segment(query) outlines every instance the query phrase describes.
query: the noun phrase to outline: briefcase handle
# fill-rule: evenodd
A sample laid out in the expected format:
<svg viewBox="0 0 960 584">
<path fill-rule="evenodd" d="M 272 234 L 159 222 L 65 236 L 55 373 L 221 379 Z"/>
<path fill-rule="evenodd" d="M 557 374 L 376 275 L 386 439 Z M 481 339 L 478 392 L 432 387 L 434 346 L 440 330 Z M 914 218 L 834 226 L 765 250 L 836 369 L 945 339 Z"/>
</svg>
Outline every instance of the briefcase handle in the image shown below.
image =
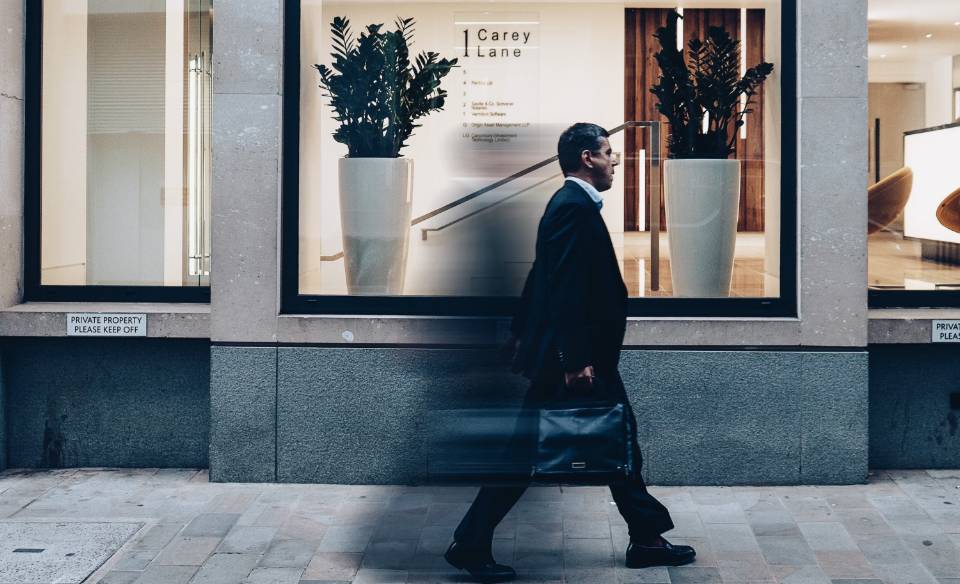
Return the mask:
<svg viewBox="0 0 960 584">
<path fill-rule="evenodd" d="M 592 407 L 611 406 L 622 402 L 612 396 L 608 384 L 599 376 L 595 376 L 593 382 L 593 386 L 588 389 L 572 388 L 567 386 L 562 377 L 558 384 L 558 388 L 554 395 L 554 399 L 549 400 L 552 404 L 555 400 L 562 410 L 568 407 Z"/>
</svg>

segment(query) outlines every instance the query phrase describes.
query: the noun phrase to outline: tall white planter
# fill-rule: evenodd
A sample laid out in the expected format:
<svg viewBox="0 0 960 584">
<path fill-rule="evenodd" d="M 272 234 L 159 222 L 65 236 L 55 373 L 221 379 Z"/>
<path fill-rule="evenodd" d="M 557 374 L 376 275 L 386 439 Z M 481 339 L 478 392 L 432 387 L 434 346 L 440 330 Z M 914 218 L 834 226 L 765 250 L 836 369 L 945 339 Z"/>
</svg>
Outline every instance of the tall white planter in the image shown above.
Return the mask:
<svg viewBox="0 0 960 584">
<path fill-rule="evenodd" d="M 671 159 L 664 162 L 666 216 L 669 241 L 671 275 L 674 295 L 680 297 L 724 297 L 729 295 L 736 239 L 740 193 L 741 166 L 739 160 L 691 159 Z"/>
<path fill-rule="evenodd" d="M 339 160 L 339 188 L 341 223 L 347 286 L 350 295 L 385 295 L 402 294 L 403 290 L 411 220 L 413 169 L 413 161 L 403 158 L 344 158 Z"/>
</svg>

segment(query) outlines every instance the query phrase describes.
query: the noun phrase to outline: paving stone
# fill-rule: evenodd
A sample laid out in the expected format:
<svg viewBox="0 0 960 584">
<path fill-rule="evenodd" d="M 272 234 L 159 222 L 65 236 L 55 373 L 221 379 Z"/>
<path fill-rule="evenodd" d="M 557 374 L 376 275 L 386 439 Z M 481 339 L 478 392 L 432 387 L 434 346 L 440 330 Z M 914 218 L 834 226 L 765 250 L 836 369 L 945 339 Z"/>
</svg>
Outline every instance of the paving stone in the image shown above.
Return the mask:
<svg viewBox="0 0 960 584">
<path fill-rule="evenodd" d="M 905 545 L 927 569 L 934 577 L 960 577 L 960 551 L 947 536 L 940 535 L 938 536 L 927 536 L 902 538 Z"/>
<path fill-rule="evenodd" d="M 725 582 L 735 582 L 770 583 L 775 581 L 773 575 L 770 571 L 762 554 L 758 552 L 726 552 L 716 560 L 718 570 Z M 700 553 L 698 549 L 696 565 L 700 565 Z"/>
<path fill-rule="evenodd" d="M 671 518 L 674 524 L 674 529 L 663 535 L 670 537 L 705 537 L 706 535 L 703 523 L 700 518 L 699 513 L 695 512 L 675 512 L 671 510 Z"/>
<path fill-rule="evenodd" d="M 256 565 L 258 557 L 254 555 L 217 553 L 210 557 L 200 568 L 192 580 L 190 584 L 235 584 L 244 580 L 251 572 Z"/>
<path fill-rule="evenodd" d="M 139 550 L 160 550 L 170 542 L 179 532 L 183 528 L 183 524 L 157 524 L 148 529 L 145 534 L 140 537 L 133 543 L 132 548 Z"/>
<path fill-rule="evenodd" d="M 718 568 L 706 567 L 683 566 L 679 567 L 669 567 L 668 572 L 670 577 L 670 581 L 674 584 L 722 584 L 723 580 Z"/>
<path fill-rule="evenodd" d="M 160 565 L 200 566 L 219 544 L 222 539 L 215 537 L 191 537 L 177 536 L 164 548 L 153 562 L 153 564 Z"/>
<path fill-rule="evenodd" d="M 535 523 L 546 522 L 560 521 L 563 513 L 563 509 L 562 505 L 559 501 L 539 500 L 523 500 L 515 507 L 517 522 L 531 522 Z"/>
<path fill-rule="evenodd" d="M 744 524 L 748 523 L 746 515 L 737 501 L 733 501 L 728 503 L 701 505 L 698 509 L 698 513 L 701 519 L 704 524 Z"/>
<path fill-rule="evenodd" d="M 936 578 L 929 573 L 922 565 L 914 563 L 915 564 L 893 564 L 884 566 L 883 571 L 880 575 L 881 580 L 886 584 L 938 584 Z"/>
<path fill-rule="evenodd" d="M 407 570 L 416 553 L 418 540 L 395 540 L 391 541 L 375 542 L 370 544 L 365 551 L 361 566 L 365 568 L 387 570 Z"/>
<path fill-rule="evenodd" d="M 199 568 L 196 566 L 186 566 L 164 565 L 153 564 L 148 567 L 135 582 L 135 584 L 187 584 Z"/>
<path fill-rule="evenodd" d="M 807 496 L 798 497 L 798 496 L 783 495 L 780 499 L 797 522 L 831 521 L 840 519 L 834 515 L 834 508 L 830 506 L 825 500 L 819 497 Z"/>
<path fill-rule="evenodd" d="M 888 523 L 893 530 L 902 537 L 907 536 L 939 536 L 944 534 L 943 529 L 938 523 L 928 519 L 923 520 L 913 519 L 908 520 L 899 520 L 889 521 Z"/>
<path fill-rule="evenodd" d="M 798 526 L 809 546 L 815 551 L 859 551 L 858 546 L 842 524 L 835 522 L 824 522 L 820 523 L 810 522 L 800 522 Z"/>
<path fill-rule="evenodd" d="M 195 517 L 182 531 L 180 535 L 195 537 L 203 536 L 222 537 L 228 533 L 241 515 L 237 513 L 203 513 Z"/>
<path fill-rule="evenodd" d="M 760 536 L 801 536 L 800 531 L 794 519 L 786 510 L 781 511 L 752 511 L 746 513 L 747 519 L 755 535 Z"/>
<path fill-rule="evenodd" d="M 667 567 L 652 567 L 641 569 L 633 569 L 617 568 L 618 582 L 621 584 L 670 584 L 671 582 L 669 573 Z"/>
<path fill-rule="evenodd" d="M 381 519 L 387 507 L 387 502 L 354 502 L 356 503 L 345 504 L 338 510 L 334 517 L 334 525 L 343 526 L 352 526 L 375 525 L 381 522 Z"/>
<path fill-rule="evenodd" d="M 730 552 L 743 552 L 760 551 L 756 538 L 748 525 L 728 524 L 714 524 L 705 526 L 709 539 L 713 548 L 717 553 Z"/>
<path fill-rule="evenodd" d="M 570 521 L 564 520 L 563 525 L 563 532 L 565 537 L 577 539 L 607 539 L 611 538 L 609 521 L 605 517 L 601 520 L 579 521 Z"/>
<path fill-rule="evenodd" d="M 362 561 L 362 554 L 356 553 L 322 552 L 318 552 L 312 559 L 306 568 L 301 578 L 305 580 L 339 580 L 350 581 L 355 577 Z"/>
<path fill-rule="evenodd" d="M 571 569 L 580 569 L 613 567 L 613 552 L 610 540 L 606 539 L 565 539 L 563 546 L 564 570 Z"/>
<path fill-rule="evenodd" d="M 953 478 L 936 479 L 926 472 L 875 472 L 868 485 L 816 487 L 656 488 L 656 494 L 671 509 L 677 527 L 666 536 L 676 544 L 693 545 L 698 551 L 696 563 L 676 569 L 628 570 L 622 565 L 629 532 L 605 488 L 531 489 L 496 531 L 494 556 L 519 570 L 518 582 L 671 584 L 680 580 L 750 584 L 960 584 L 960 525 L 955 525 L 960 502 Z M 99 580 L 104 584 L 210 582 L 257 584 L 401 581 L 427 584 L 465 580 L 466 575 L 447 565 L 442 556 L 476 489 L 326 485 L 251 485 L 211 484 L 197 479 L 197 472 L 109 471 L 82 469 L 71 473 L 38 472 L 14 485 L 0 473 L 0 508 L 13 505 L 11 497 L 31 495 L 24 513 L 54 520 L 95 512 L 119 522 L 132 515 L 147 521 L 168 518 L 144 531 L 108 565 L 110 571 Z"/>
<path fill-rule="evenodd" d="M 920 506 L 907 496 L 873 496 L 869 498 L 873 507 L 888 521 L 916 519 L 923 520 L 929 520 L 929 518 Z"/>
<path fill-rule="evenodd" d="M 444 526 L 427 526 L 421 531 L 421 535 L 418 546 L 418 551 L 438 555 L 444 553 L 452 542 L 453 534 L 453 528 Z"/>
<path fill-rule="evenodd" d="M 344 527 L 336 526 L 332 526 L 326 532 L 318 547 L 318 551 L 325 552 L 363 552 L 366 548 L 372 536 L 374 528 L 371 526 L 348 526 Z"/>
<path fill-rule="evenodd" d="M 428 511 L 426 521 L 426 525 L 446 525 L 455 527 L 461 520 L 469 508 L 470 503 L 460 503 L 438 502 L 431 505 Z"/>
<path fill-rule="evenodd" d="M 361 568 L 352 582 L 355 584 L 406 584 L 408 575 L 408 571 L 395 570 L 375 569 Z"/>
<path fill-rule="evenodd" d="M 787 511 L 786 507 L 777 495 L 777 490 L 765 487 L 740 487 L 735 490 L 735 496 L 741 507 L 746 512 L 760 512 Z"/>
<path fill-rule="evenodd" d="M 317 549 L 318 543 L 307 540 L 285 539 L 275 539 L 259 562 L 258 566 L 273 568 L 305 568 L 309 563 Z"/>
<path fill-rule="evenodd" d="M 770 569 L 779 584 L 830 584 L 830 580 L 822 571 L 818 566 L 770 566 Z"/>
<path fill-rule="evenodd" d="M 142 575 L 142 571 L 110 571 L 101 579 L 100 579 L 98 584 L 132 584 Z"/>
<path fill-rule="evenodd" d="M 116 564 L 112 565 L 112 569 L 118 571 L 143 571 L 152 560 L 156 557 L 159 552 L 158 550 L 132 550 L 122 553 L 118 558 Z"/>
<path fill-rule="evenodd" d="M 863 490 L 856 487 L 838 486 L 833 487 L 821 487 L 820 490 L 824 492 L 827 503 L 832 507 L 837 507 L 850 510 L 861 509 L 874 509 L 874 506 Z"/>
<path fill-rule="evenodd" d="M 219 553 L 246 554 L 261 554 L 265 552 L 279 529 L 272 527 L 238 526 L 232 529 L 223 540 L 218 549 Z"/>
<path fill-rule="evenodd" d="M 857 544 L 869 562 L 875 566 L 881 566 L 900 564 L 909 564 L 917 561 L 897 535 L 875 535 L 873 536 L 861 536 L 856 538 Z"/>
<path fill-rule="evenodd" d="M 847 510 L 845 509 L 839 509 L 836 513 L 840 521 L 851 535 L 877 535 L 894 534 L 895 532 L 882 516 L 876 510 L 862 509 Z"/>
<path fill-rule="evenodd" d="M 246 579 L 242 581 L 242 584 L 299 584 L 301 575 L 304 569 L 300 568 L 259 567 L 258 567 L 257 566 L 249 575 Z"/>
<path fill-rule="evenodd" d="M 757 538 L 760 549 L 768 564 L 775 565 L 789 565 L 793 566 L 816 565 L 817 561 L 813 552 L 802 537 L 778 536 L 763 536 Z"/>
<path fill-rule="evenodd" d="M 305 516 L 295 513 L 290 516 L 278 530 L 277 537 L 283 538 L 307 540 L 319 544 L 328 529 L 328 525 L 324 523 L 318 518 Z"/>
<path fill-rule="evenodd" d="M 576 583 L 604 583 L 609 582 L 613 583 L 617 582 L 618 572 L 614 567 L 587 567 L 577 566 L 563 569 L 563 582 Z"/>
<path fill-rule="evenodd" d="M 820 566 L 824 573 L 832 579 L 841 579 L 872 578 L 877 575 L 876 570 L 871 566 L 862 552 L 858 551 L 816 551 L 815 555 Z"/>
</svg>

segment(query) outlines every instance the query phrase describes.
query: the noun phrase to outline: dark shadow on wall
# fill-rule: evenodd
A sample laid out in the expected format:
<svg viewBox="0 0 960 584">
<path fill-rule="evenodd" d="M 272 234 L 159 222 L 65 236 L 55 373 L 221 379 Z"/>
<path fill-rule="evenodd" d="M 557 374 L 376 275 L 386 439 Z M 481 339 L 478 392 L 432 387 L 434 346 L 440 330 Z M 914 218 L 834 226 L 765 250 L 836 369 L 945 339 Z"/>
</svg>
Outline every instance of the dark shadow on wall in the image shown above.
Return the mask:
<svg viewBox="0 0 960 584">
<path fill-rule="evenodd" d="M 46 339 L 20 338 L 1 341 L 4 384 L 7 466 L 13 468 L 118 467 L 176 467 L 205 468 L 208 464 L 210 353 L 208 341 L 156 339 Z"/>
<path fill-rule="evenodd" d="M 960 393 L 960 362 L 957 358 L 957 347 L 949 345 L 874 345 L 869 347 L 870 360 L 869 399 L 870 433 L 870 467 L 879 469 L 942 468 L 960 468 L 960 405 L 958 401 Z"/>
</svg>

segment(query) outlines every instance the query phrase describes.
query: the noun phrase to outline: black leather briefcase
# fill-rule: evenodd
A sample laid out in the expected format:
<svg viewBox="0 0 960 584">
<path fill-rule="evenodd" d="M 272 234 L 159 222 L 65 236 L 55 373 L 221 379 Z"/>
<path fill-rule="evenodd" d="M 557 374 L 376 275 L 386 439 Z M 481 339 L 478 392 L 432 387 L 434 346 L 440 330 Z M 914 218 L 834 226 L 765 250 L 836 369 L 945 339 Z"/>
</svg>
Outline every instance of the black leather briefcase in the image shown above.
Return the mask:
<svg viewBox="0 0 960 584">
<path fill-rule="evenodd" d="M 539 410 L 535 462 L 532 469 L 531 478 L 534 482 L 556 484 L 610 484 L 627 480 L 632 473 L 634 464 L 630 436 L 633 429 L 629 420 L 626 407 L 622 403 L 586 402 L 572 402 L 565 400 Z"/>
</svg>

